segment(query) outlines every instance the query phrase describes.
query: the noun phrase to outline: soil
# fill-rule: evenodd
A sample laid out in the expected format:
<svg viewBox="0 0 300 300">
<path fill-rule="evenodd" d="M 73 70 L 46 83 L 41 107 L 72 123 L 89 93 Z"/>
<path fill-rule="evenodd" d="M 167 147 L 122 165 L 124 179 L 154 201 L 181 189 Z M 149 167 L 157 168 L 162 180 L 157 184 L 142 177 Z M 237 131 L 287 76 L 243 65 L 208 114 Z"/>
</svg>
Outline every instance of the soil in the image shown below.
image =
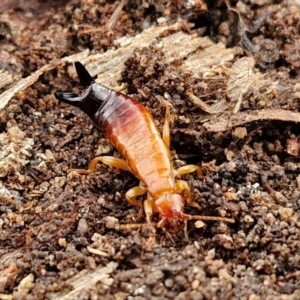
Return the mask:
<svg viewBox="0 0 300 300">
<path fill-rule="evenodd" d="M 92 1 L 24 1 L 4 0 L 0 6 L 0 217 L 0 299 L 250 299 L 300 299 L 300 141 L 300 81 L 300 3 L 295 0 L 276 1 L 266 0 L 238 1 L 110 1 L 106 0 Z M 93 174 L 83 175 L 67 171 L 72 168 L 87 168 L 91 159 L 102 154 L 120 157 L 104 135 L 83 112 L 57 100 L 53 93 L 59 91 L 83 91 L 71 63 L 78 59 L 83 62 L 99 82 L 130 95 L 148 107 L 161 130 L 164 120 L 165 100 L 172 104 L 171 150 L 175 168 L 190 163 L 201 165 L 205 176 L 202 180 L 194 174 L 184 175 L 201 210 L 186 206 L 185 211 L 193 215 L 219 216 L 235 219 L 235 224 L 219 222 L 188 222 L 187 233 L 156 229 L 149 226 L 130 230 L 118 230 L 119 224 L 145 223 L 144 217 L 136 219 L 137 208 L 123 200 L 127 190 L 138 184 L 138 179 L 128 172 L 99 165 Z"/>
</svg>

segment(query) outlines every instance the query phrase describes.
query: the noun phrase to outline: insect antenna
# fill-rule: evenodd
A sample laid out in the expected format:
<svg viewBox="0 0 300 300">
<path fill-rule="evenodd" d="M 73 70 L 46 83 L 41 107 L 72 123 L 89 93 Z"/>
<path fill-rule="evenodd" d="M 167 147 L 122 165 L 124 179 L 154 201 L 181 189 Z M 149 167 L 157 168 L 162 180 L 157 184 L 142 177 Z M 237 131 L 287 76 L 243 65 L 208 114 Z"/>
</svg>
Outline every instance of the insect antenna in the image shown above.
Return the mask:
<svg viewBox="0 0 300 300">
<path fill-rule="evenodd" d="M 144 227 L 155 227 L 153 228 L 157 227 L 155 225 L 157 224 L 141 223 L 131 223 L 129 224 L 122 224 L 118 226 L 119 230 L 129 230 L 140 229 Z"/>
<path fill-rule="evenodd" d="M 210 221 L 222 222 L 231 223 L 235 223 L 235 220 L 231 218 L 220 217 L 214 216 L 209 216 L 191 215 L 186 215 L 188 220 L 193 220 Z"/>
</svg>

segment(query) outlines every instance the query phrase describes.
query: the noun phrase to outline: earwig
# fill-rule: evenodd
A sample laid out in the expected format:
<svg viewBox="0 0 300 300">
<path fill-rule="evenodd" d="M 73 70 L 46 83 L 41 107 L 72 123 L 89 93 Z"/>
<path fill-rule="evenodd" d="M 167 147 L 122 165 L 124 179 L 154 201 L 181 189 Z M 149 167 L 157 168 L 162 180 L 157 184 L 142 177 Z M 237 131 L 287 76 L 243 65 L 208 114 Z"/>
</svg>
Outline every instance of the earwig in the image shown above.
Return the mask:
<svg viewBox="0 0 300 300">
<path fill-rule="evenodd" d="M 211 216 L 197 216 L 186 214 L 183 209 L 185 204 L 199 208 L 198 204 L 192 200 L 191 191 L 186 181 L 177 179 L 175 177 L 197 171 L 198 177 L 202 178 L 202 171 L 200 167 L 195 165 L 186 165 L 175 170 L 172 165 L 170 150 L 170 132 L 169 125 L 171 117 L 169 105 L 166 105 L 166 114 L 162 137 L 160 134 L 149 111 L 141 103 L 126 95 L 109 89 L 95 82 L 83 65 L 79 62 L 75 62 L 75 67 L 79 78 L 82 85 L 87 87 L 81 95 L 65 92 L 59 92 L 55 93 L 56 98 L 64 102 L 80 108 L 102 129 L 108 138 L 125 160 L 109 156 L 102 156 L 95 158 L 91 161 L 87 170 L 81 169 L 72 169 L 68 171 L 75 171 L 80 174 L 88 174 L 94 171 L 97 164 L 101 162 L 107 165 L 131 172 L 140 180 L 141 184 L 130 189 L 125 195 L 126 200 L 133 205 L 139 206 L 145 213 L 147 224 L 151 225 L 153 213 L 158 213 L 159 220 L 155 227 L 170 228 L 177 231 L 185 221 L 192 220 L 218 221 L 234 223 L 234 219 Z M 128 224 L 121 227 L 128 229 L 141 227 L 146 224 Z M 147 193 L 146 201 L 140 201 L 135 198 Z"/>
</svg>

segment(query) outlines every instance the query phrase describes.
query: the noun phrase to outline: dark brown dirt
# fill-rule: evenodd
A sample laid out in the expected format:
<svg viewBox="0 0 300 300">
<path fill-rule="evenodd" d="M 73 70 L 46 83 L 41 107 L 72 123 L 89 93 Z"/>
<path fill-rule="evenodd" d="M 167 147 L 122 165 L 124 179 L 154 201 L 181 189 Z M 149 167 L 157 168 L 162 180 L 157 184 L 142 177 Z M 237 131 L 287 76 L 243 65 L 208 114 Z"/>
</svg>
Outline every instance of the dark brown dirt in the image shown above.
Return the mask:
<svg viewBox="0 0 300 300">
<path fill-rule="evenodd" d="M 235 219 L 235 224 L 207 222 L 202 228 L 196 228 L 192 221 L 188 225 L 188 241 L 183 232 L 175 233 L 147 228 L 129 231 L 118 231 L 110 224 L 118 221 L 123 224 L 134 223 L 132 216 L 138 210 L 124 201 L 124 195 L 128 189 L 138 184 L 138 180 L 129 173 L 99 165 L 96 172 L 87 176 L 66 173 L 71 168 L 87 168 L 89 161 L 99 154 L 119 155 L 111 146 L 101 131 L 92 124 L 88 117 L 74 108 L 57 101 L 54 96 L 55 91 L 80 91 L 77 78 L 69 78 L 67 68 L 61 66 L 43 74 L 35 84 L 15 96 L 0 112 L 0 145 L 15 145 L 14 156 L 0 172 L 0 299 L 242 299 L 300 299 L 300 227 L 299 126 L 298 115 L 289 116 L 288 112 L 298 113 L 300 109 L 300 7 L 298 1 L 207 1 L 125 1 L 120 13 L 111 18 L 121 1 L 6 1 L 0 5 L 0 68 L 12 75 L 15 81 L 28 76 L 38 69 L 56 59 L 90 49 L 92 53 L 103 53 L 115 47 L 114 41 L 126 35 L 135 36 L 164 17 L 169 24 L 182 20 L 181 30 L 189 35 L 207 36 L 215 42 L 222 42 L 229 48 L 240 46 L 240 53 L 234 60 L 244 57 L 254 58 L 256 69 L 267 80 L 279 83 L 272 93 L 265 87 L 247 89 L 243 95 L 239 111 L 233 118 L 234 105 L 227 90 L 227 81 L 201 73 L 182 72 L 183 58 L 170 64 L 158 41 L 147 47 L 137 48 L 124 65 L 120 84 L 127 83 L 127 92 L 147 106 L 161 127 L 164 117 L 164 106 L 157 100 L 159 96 L 169 99 L 173 106 L 172 151 L 176 168 L 185 163 L 202 164 L 206 179 L 200 180 L 193 174 L 185 177 L 192 189 L 194 200 L 201 206 L 201 211 L 186 207 L 188 213 L 231 217 Z M 229 105 L 217 114 L 206 114 L 187 98 L 190 92 L 209 106 L 224 100 Z M 15 125 L 22 133 L 19 137 L 22 143 L 16 141 Z M 226 65 L 219 73 L 228 73 L 233 65 Z M 263 117 L 257 111 L 266 111 L 268 115 Z"/>
</svg>

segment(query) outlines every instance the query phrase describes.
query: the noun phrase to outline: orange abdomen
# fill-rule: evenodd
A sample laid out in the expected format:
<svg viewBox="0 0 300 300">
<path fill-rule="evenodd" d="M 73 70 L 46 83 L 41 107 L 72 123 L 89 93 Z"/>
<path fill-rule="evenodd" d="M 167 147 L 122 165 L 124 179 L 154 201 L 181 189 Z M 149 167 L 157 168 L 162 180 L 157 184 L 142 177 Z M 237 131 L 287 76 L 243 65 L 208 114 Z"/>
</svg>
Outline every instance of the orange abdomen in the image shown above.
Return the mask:
<svg viewBox="0 0 300 300">
<path fill-rule="evenodd" d="M 171 163 L 170 154 L 169 150 L 162 139 L 160 134 L 154 123 L 154 121 L 147 109 L 135 100 L 125 95 L 112 91 L 109 98 L 101 109 L 99 118 L 104 131 L 110 140 L 126 160 L 132 171 L 146 186 L 149 193 L 153 196 L 165 192 L 171 192 L 175 190 L 175 180 Z"/>
</svg>

